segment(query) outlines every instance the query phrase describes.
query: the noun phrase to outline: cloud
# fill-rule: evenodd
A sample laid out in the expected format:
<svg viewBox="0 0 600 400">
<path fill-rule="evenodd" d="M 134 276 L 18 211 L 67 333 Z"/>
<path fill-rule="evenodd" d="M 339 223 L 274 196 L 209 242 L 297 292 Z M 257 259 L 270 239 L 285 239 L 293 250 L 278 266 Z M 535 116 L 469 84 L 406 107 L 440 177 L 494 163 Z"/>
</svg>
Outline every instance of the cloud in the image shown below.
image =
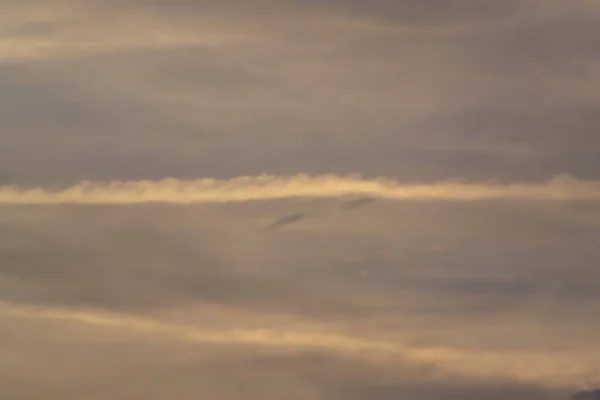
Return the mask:
<svg viewBox="0 0 600 400">
<path fill-rule="evenodd" d="M 598 52 L 595 48 L 597 6 L 588 1 L 559 2 L 553 1 L 496 2 L 368 2 L 315 2 L 262 1 L 250 6 L 243 2 L 142 1 L 120 2 L 25 2 L 0 11 L 10 29 L 2 34 L 10 50 L 1 66 L 0 85 L 14 100 L 0 108 L 3 135 L 0 158 L 0 172 L 20 184 L 72 184 L 81 180 L 191 178 L 199 174 L 221 178 L 266 172 L 274 175 L 360 172 L 369 176 L 387 176 L 403 180 L 486 179 L 495 178 L 507 181 L 543 180 L 562 172 L 589 179 L 597 179 L 595 94 Z M 36 58 L 37 42 L 50 45 Z M 17 52 L 31 53 L 31 58 L 22 58 Z M 33 150 L 28 143 L 44 143 Z"/>
<path fill-rule="evenodd" d="M 305 175 L 299 175 L 292 177 L 277 177 L 264 175 L 256 177 L 239 177 L 228 180 L 202 179 L 195 181 L 183 181 L 176 179 L 168 179 L 160 181 L 120 182 L 99 183 L 85 182 L 70 188 L 54 192 L 39 188 L 27 189 L 10 186 L 0 187 L 0 203 L 5 204 L 135 204 L 156 202 L 181 204 L 202 203 L 219 203 L 260 200 L 269 200 L 299 197 L 336 197 L 352 195 L 366 195 L 380 198 L 398 200 L 424 200 L 431 199 L 454 200 L 512 199 L 531 200 L 592 200 L 600 198 L 600 183 L 593 181 L 584 181 L 565 176 L 558 177 L 548 182 L 539 184 L 498 184 L 490 183 L 472 184 L 461 182 L 445 182 L 434 184 L 403 184 L 386 179 L 366 180 L 356 177 L 346 177 L 328 176 L 312 177 Z"/>
<path fill-rule="evenodd" d="M 561 388 L 577 385 L 581 375 L 590 367 L 575 358 L 566 357 L 562 359 L 554 355 L 533 354 L 528 357 L 521 356 L 504 352 L 487 354 L 479 352 L 474 354 L 451 348 L 410 348 L 398 342 L 387 342 L 323 333 L 291 331 L 284 328 L 268 329 L 250 329 L 240 328 L 227 331 L 212 331 L 144 318 L 139 318 L 89 311 L 75 311 L 64 309 L 37 308 L 5 303 L 0 303 L 0 312 L 5 315 L 30 318 L 73 321 L 85 324 L 121 328 L 166 336 L 179 341 L 221 345 L 248 345 L 272 347 L 322 349 L 349 354 L 373 353 L 386 363 L 393 363 L 400 359 L 406 362 L 417 364 L 432 364 L 443 373 L 474 378 L 509 378 L 551 387 Z"/>
<path fill-rule="evenodd" d="M 0 324 L 5 346 L 0 347 L 1 392 L 13 395 L 48 388 L 47 399 L 58 389 L 57 398 L 105 397 L 168 396 L 169 390 L 189 396 L 206 391 L 234 399 L 243 395 L 228 392 L 232 386 L 246 386 L 250 399 L 254 391 L 315 397 L 388 398 L 394 394 L 438 399 L 445 393 L 463 393 L 465 398 L 514 392 L 517 398 L 563 398 L 595 374 L 597 350 L 597 261 L 598 201 L 412 201 L 377 201 L 355 213 L 341 211 L 345 199 L 290 199 L 181 206 L 172 204 L 33 206 L 3 205 L 0 227 L 0 292 L 3 303 Z M 312 217 L 292 229 L 262 231 L 257 228 L 300 209 Z M 52 368 L 52 361 L 62 353 L 62 363 Z M 285 381 L 285 387 L 270 384 Z M 39 354 L 53 355 L 39 360 Z"/>
<path fill-rule="evenodd" d="M 71 321 L 54 321 L 31 318 L 1 316 L 3 325 L 9 327 L 9 347 L 0 347 L 2 380 L 1 392 L 20 397 L 27 396 L 49 399 L 76 399 L 82 396 L 92 399 L 110 398 L 115 399 L 160 399 L 176 394 L 183 399 L 194 399 L 199 392 L 226 399 L 277 399 L 284 395 L 291 399 L 330 399 L 361 398 L 386 399 L 393 394 L 404 397 L 413 396 L 429 399 L 442 399 L 445 393 L 462 393 L 465 397 L 474 399 L 483 394 L 500 396 L 510 393 L 517 399 L 565 399 L 564 390 L 516 382 L 481 382 L 453 376 L 446 379 L 435 374 L 435 368 L 419 367 L 396 359 L 394 365 L 387 367 L 376 361 L 317 350 L 299 350 L 272 347 L 262 348 L 241 345 L 221 346 L 159 338 L 149 332 L 137 332 L 124 328 L 93 326 Z M 15 354 L 20 354 L 20 358 L 36 359 L 37 363 L 30 365 L 16 362 Z M 27 373 L 36 375 L 36 385 L 23 385 L 28 382 Z M 44 337 L 34 334 L 35 330 L 45 331 Z M 62 353 L 61 364 L 54 362 Z M 47 357 L 38 357 L 42 350 Z"/>
<path fill-rule="evenodd" d="M 80 0 L 14 1 L 0 1 L 0 91 L 8 100 L 0 105 L 0 386 L 0 397 L 63 400 L 198 398 L 306 400 L 420 398 L 565 399 L 597 376 L 600 236 L 598 132 L 598 2 L 594 0 L 453 0 L 305 0 Z M 294 229 L 260 229 L 269 226 L 289 226 Z"/>
<path fill-rule="evenodd" d="M 170 24 L 161 19 L 129 13 L 126 19 L 116 15 L 103 15 L 89 3 L 74 4 L 62 1 L 45 3 L 31 2 L 20 7 L 0 6 L 8 27 L 0 32 L 0 36 L 3 40 L 3 45 L 0 51 L 0 62 L 9 62 L 63 58 L 91 55 L 99 53 L 116 53 L 134 50 L 203 46 L 218 46 L 243 40 L 243 35 L 232 30 L 219 29 L 214 23 L 208 20 L 204 21 L 204 29 L 193 29 L 189 24 L 181 25 Z"/>
<path fill-rule="evenodd" d="M 451 4 L 438 0 L 417 1 L 413 0 L 390 1 L 386 0 L 374 0 L 369 7 L 357 0 L 350 1 L 332 0 L 321 2 L 314 0 L 310 0 L 300 3 L 288 0 L 258 0 L 251 6 L 243 1 L 233 0 L 222 2 L 207 1 L 177 0 L 171 2 L 164 0 L 127 0 L 122 2 L 106 1 L 86 1 L 87 5 L 106 12 L 123 12 L 139 10 L 158 10 L 164 12 L 177 14 L 188 13 L 207 13 L 249 18 L 266 19 L 288 17 L 296 15 L 338 14 L 364 18 L 374 18 L 409 24 L 420 24 L 480 18 L 506 17 L 518 10 L 520 5 L 519 1 L 509 0 L 501 4 L 487 0 L 477 3 L 467 0 L 459 0 Z"/>
<path fill-rule="evenodd" d="M 573 400 L 592 400 L 600 398 L 600 390 L 598 389 L 590 389 L 592 390 L 581 391 L 574 394 L 571 398 Z"/>
<path fill-rule="evenodd" d="M 306 214 L 297 212 L 283 217 L 278 219 L 270 224 L 268 227 L 270 229 L 274 229 L 280 227 L 281 227 L 292 224 L 305 218 Z"/>
</svg>

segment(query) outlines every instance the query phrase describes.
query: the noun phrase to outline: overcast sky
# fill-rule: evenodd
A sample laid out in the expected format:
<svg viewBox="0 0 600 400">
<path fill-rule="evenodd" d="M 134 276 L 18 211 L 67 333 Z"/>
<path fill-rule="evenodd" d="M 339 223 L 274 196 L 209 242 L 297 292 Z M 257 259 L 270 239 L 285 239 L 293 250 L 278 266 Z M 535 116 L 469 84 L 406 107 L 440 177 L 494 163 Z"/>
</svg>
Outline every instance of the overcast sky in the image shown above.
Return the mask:
<svg viewBox="0 0 600 400">
<path fill-rule="evenodd" d="M 572 391 L 600 384 L 600 166 L 600 2 L 589 0 L 0 0 L 0 398 L 37 400 L 222 399 L 358 400 L 371 399 L 567 399 Z"/>
</svg>

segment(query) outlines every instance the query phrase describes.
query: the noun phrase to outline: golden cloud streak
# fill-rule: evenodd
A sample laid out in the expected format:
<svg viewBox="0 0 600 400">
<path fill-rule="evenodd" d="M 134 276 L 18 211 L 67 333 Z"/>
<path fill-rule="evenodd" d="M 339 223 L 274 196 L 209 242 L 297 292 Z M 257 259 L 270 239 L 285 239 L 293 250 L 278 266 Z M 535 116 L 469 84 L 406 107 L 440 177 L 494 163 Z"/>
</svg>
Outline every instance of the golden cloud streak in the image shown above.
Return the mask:
<svg viewBox="0 0 600 400">
<path fill-rule="evenodd" d="M 40 319 L 71 322 L 136 331 L 163 336 L 172 340 L 193 343 L 224 345 L 243 345 L 285 348 L 318 349 L 362 357 L 377 356 L 378 360 L 387 364 L 402 363 L 413 363 L 419 365 L 434 365 L 443 373 L 452 376 L 461 375 L 468 378 L 491 379 L 508 379 L 538 384 L 549 387 L 566 388 L 575 388 L 595 373 L 597 367 L 587 360 L 572 354 L 524 354 L 516 352 L 498 351 L 470 351 L 465 349 L 443 348 L 422 348 L 411 347 L 395 341 L 391 342 L 312 330 L 304 331 L 298 329 L 270 328 L 258 329 L 242 328 L 223 330 L 210 330 L 190 325 L 181 325 L 155 319 L 135 317 L 95 310 L 81 311 L 64 308 L 47 308 L 21 305 L 0 301 L 0 315 L 33 319 Z"/>
<path fill-rule="evenodd" d="M 367 180 L 357 175 L 341 176 L 330 175 L 312 176 L 300 174 L 293 176 L 271 176 L 267 175 L 239 177 L 226 180 L 208 179 L 191 180 L 167 179 L 155 181 L 127 181 L 93 182 L 86 181 L 62 190 L 52 191 L 42 187 L 26 188 L 15 186 L 0 186 L 0 204 L 125 204 L 158 203 L 190 204 L 195 203 L 220 203 L 299 198 L 338 197 L 356 195 L 395 200 L 439 200 L 464 201 L 503 199 L 514 200 L 600 200 L 600 181 L 587 181 L 565 176 L 559 176 L 541 183 L 514 183 L 506 184 L 489 182 L 473 183 L 458 181 L 446 181 L 434 183 L 404 183 L 382 178 Z"/>
</svg>

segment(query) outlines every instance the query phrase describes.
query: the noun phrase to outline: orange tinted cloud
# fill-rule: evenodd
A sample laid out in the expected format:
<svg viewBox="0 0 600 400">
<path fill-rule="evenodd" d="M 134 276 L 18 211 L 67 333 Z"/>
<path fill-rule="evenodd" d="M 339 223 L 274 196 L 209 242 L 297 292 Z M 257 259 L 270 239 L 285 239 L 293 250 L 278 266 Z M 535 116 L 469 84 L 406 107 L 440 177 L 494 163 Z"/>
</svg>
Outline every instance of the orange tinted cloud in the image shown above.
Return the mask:
<svg viewBox="0 0 600 400">
<path fill-rule="evenodd" d="M 507 184 L 449 181 L 434 183 L 403 183 L 392 180 L 381 179 L 369 180 L 354 176 L 343 177 L 332 175 L 315 176 L 301 175 L 282 177 L 264 175 L 252 177 L 239 177 L 227 180 L 206 179 L 192 180 L 167 179 L 156 181 L 114 181 L 106 183 L 94 182 L 84 182 L 61 191 L 52 191 L 41 188 L 22 188 L 14 186 L 0 186 L 0 204 L 131 204 L 159 202 L 176 204 L 237 202 L 301 197 L 312 198 L 358 195 L 395 200 L 478 200 L 499 199 L 556 200 L 600 199 L 600 182 L 580 180 L 566 176 L 560 176 L 542 183 L 519 183 Z"/>
</svg>

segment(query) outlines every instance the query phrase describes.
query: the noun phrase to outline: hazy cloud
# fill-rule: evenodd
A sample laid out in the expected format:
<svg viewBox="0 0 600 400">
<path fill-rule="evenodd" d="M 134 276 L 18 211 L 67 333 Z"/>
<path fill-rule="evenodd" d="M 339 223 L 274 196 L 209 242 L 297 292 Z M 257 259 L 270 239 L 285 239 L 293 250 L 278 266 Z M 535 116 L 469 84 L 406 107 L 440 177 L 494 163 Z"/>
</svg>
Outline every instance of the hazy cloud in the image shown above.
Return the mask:
<svg viewBox="0 0 600 400">
<path fill-rule="evenodd" d="M 80 180 L 131 179 L 202 176 L 229 177 L 264 173 L 282 174 L 361 173 L 372 176 L 435 180 L 453 177 L 542 180 L 563 173 L 596 179 L 598 117 L 595 84 L 599 64 L 594 43 L 597 9 L 590 1 L 556 2 L 442 2 L 384 1 L 366 5 L 350 2 L 259 2 L 250 6 L 243 2 L 57 2 L 6 3 L 4 14 L 14 27 L 3 34 L 14 50 L 30 54 L 29 59 L 7 53 L 2 68 L 3 91 L 13 99 L 1 107 L 3 140 L 0 168 L 16 183 L 75 183 Z M 56 24 L 54 31 L 20 39 L 13 32 L 21 24 Z M 34 40 L 56 41 L 38 52 Z M 63 167 L 56 158 L 77 164 L 77 169 Z M 33 141 L 44 144 L 44 153 L 27 145 Z M 209 42 L 215 34 L 232 39 Z M 476 16 L 484 16 L 485 22 L 469 24 Z M 47 58 L 52 51 L 62 56 Z"/>
<path fill-rule="evenodd" d="M 286 0 L 84 0 L 10 1 L 0 1 L 0 341 L 0 398 L 64 399 L 324 399 L 459 398 L 566 399 L 577 390 L 597 386 L 599 337 L 600 156 L 598 2 L 594 0 L 453 0 L 292 1 Z"/>
</svg>

